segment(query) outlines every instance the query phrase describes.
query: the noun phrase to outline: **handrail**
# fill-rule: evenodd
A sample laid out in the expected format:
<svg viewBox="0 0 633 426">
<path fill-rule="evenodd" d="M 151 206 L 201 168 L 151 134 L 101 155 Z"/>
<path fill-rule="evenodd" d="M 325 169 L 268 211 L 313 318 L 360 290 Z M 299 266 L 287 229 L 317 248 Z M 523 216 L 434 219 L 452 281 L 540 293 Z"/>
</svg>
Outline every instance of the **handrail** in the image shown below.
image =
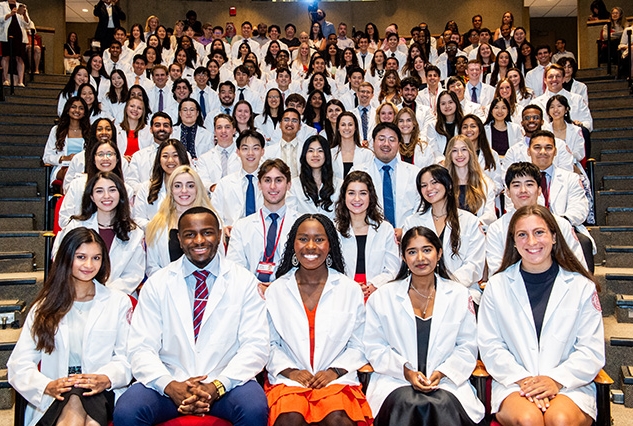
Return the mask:
<svg viewBox="0 0 633 426">
<path fill-rule="evenodd" d="M 587 168 L 587 172 L 590 185 L 590 188 L 593 200 L 597 199 L 596 198 L 596 194 L 595 173 L 595 166 L 596 160 L 593 158 L 588 158 L 586 162 Z M 595 201 L 592 205 L 593 213 L 594 218 L 596 214 L 595 209 Z"/>
<path fill-rule="evenodd" d="M 633 55 L 632 49 L 633 51 L 632 44 L 632 36 L 633 30 L 629 29 L 627 30 L 628 52 L 629 64 L 628 77 L 628 81 L 630 89 L 631 94 L 633 94 L 633 58 L 632 53 Z"/>
<path fill-rule="evenodd" d="M 44 281 L 46 281 L 48 277 L 49 271 L 51 266 L 52 254 L 52 241 L 55 236 L 54 232 L 46 232 L 42 235 L 45 237 L 44 264 Z"/>
</svg>

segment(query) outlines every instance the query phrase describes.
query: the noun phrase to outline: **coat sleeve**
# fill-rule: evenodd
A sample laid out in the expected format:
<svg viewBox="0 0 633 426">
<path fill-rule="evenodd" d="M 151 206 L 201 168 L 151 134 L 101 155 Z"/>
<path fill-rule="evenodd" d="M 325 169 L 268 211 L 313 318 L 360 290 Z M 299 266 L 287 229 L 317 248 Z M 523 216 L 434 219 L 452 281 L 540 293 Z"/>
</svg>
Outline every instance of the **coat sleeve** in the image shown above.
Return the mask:
<svg viewBox="0 0 633 426">
<path fill-rule="evenodd" d="M 128 297 L 117 292 L 112 292 L 117 295 L 112 294 L 110 298 L 112 305 L 109 309 L 116 309 L 117 313 L 118 323 L 116 341 L 114 345 L 114 351 L 111 361 L 98 369 L 95 373 L 107 375 L 111 382 L 111 389 L 115 389 L 127 386 L 132 381 L 131 368 L 127 358 L 126 350 L 132 312 L 132 304 Z"/>
<path fill-rule="evenodd" d="M 567 359 L 554 368 L 542 371 L 543 375 L 550 377 L 567 389 L 572 389 L 584 386 L 591 382 L 605 364 L 604 331 L 602 316 L 597 292 L 593 283 L 586 282 L 583 291 L 583 299 L 577 317 L 578 324 L 576 328 L 578 333 L 573 346 L 573 350 Z M 576 277 L 575 280 L 584 280 L 584 277 Z"/>
<path fill-rule="evenodd" d="M 366 357 L 373 368 L 375 372 L 393 377 L 402 380 L 406 380 L 404 376 L 404 366 L 407 362 L 411 362 L 393 348 L 387 339 L 380 317 L 382 311 L 381 302 L 387 294 L 382 294 L 383 288 L 369 297 L 366 307 L 366 320 L 363 339 L 364 341 Z"/>
<path fill-rule="evenodd" d="M 288 368 L 292 368 L 301 369 L 302 367 L 292 360 L 287 354 L 284 348 L 285 344 L 275 327 L 269 313 L 267 315 L 270 337 L 270 350 L 266 368 L 269 374 L 274 377 L 280 375 L 280 372 Z"/>
<path fill-rule="evenodd" d="M 367 280 L 377 288 L 394 279 L 398 272 L 401 264 L 398 248 L 393 228 L 389 223 L 385 221 L 381 225 L 378 231 L 378 233 L 381 237 L 379 241 L 380 247 L 382 249 L 381 272 L 377 275 Z M 365 261 L 370 263 L 379 260 L 369 258 Z"/>
<path fill-rule="evenodd" d="M 64 155 L 63 151 L 57 151 L 55 146 L 56 142 L 56 136 L 57 126 L 53 126 L 49 134 L 44 151 L 43 157 L 42 158 L 43 162 L 55 166 L 59 165 L 61 156 Z"/>
<path fill-rule="evenodd" d="M 532 376 L 532 374 L 516 361 L 515 357 L 510 351 L 502 335 L 500 325 L 504 320 L 503 316 L 500 310 L 508 307 L 499 307 L 500 302 L 496 297 L 494 285 L 490 280 L 483 293 L 478 314 L 477 339 L 481 358 L 485 365 L 487 370 L 496 381 L 507 387 L 526 377 Z"/>
<path fill-rule="evenodd" d="M 125 244 L 130 245 L 130 249 L 126 253 L 130 255 L 129 259 L 124 259 L 126 265 L 121 275 L 117 278 L 108 282 L 106 286 L 120 291 L 126 294 L 132 294 L 137 288 L 142 281 L 145 274 L 146 264 L 146 253 L 142 229 L 138 228 L 130 233 L 130 239 Z"/>
<path fill-rule="evenodd" d="M 41 373 L 38 366 L 42 358 L 42 352 L 36 349 L 36 344 L 32 336 L 31 332 L 33 324 L 35 308 L 30 310 L 17 343 L 7 363 L 8 371 L 8 379 L 11 386 L 25 398 L 30 403 L 36 406 L 42 405 L 43 400 L 47 398 L 52 402 L 52 398 L 44 394 L 45 387 L 53 380 L 58 378 L 50 378 Z"/>
<path fill-rule="evenodd" d="M 363 297 L 360 287 L 356 285 L 354 288 L 356 295 L 352 296 L 357 298 L 356 308 L 355 323 L 353 331 L 347 343 L 346 348 L 331 362 L 331 367 L 342 368 L 346 369 L 351 374 L 367 363 L 364 347 L 362 340 L 365 323 L 365 309 Z M 354 377 L 357 375 L 354 372 Z"/>
<path fill-rule="evenodd" d="M 589 212 L 589 207 L 587 198 L 585 194 L 584 188 L 580 179 L 576 174 L 570 175 L 566 183 L 569 188 L 567 202 L 567 206 L 565 212 L 556 212 L 560 215 L 568 219 L 573 226 L 582 224 L 586 219 Z"/>
<path fill-rule="evenodd" d="M 485 262 L 485 237 L 483 231 L 479 228 L 479 224 L 477 220 L 468 221 L 468 228 L 460 230 L 461 245 L 459 249 L 464 250 L 461 266 L 455 270 L 450 271 L 457 281 L 467 287 L 469 287 L 480 280 L 482 276 Z M 444 256 L 452 256 L 452 253 L 445 253 Z"/>
<path fill-rule="evenodd" d="M 246 228 L 245 223 L 241 218 L 235 224 L 232 229 L 227 252 L 226 257 L 230 260 L 247 269 L 250 270 L 246 256 L 246 252 L 245 241 L 251 236 L 245 235 Z"/>
</svg>

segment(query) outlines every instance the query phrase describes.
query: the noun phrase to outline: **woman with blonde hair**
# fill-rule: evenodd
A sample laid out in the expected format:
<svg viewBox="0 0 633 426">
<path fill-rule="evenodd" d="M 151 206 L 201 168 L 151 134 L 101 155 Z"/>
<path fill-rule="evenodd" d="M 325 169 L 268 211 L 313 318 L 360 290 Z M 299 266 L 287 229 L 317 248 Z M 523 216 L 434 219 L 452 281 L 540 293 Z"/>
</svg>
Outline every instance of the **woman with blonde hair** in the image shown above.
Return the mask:
<svg viewBox="0 0 633 426">
<path fill-rule="evenodd" d="M 395 117 L 394 124 L 396 124 L 402 133 L 402 140 L 399 146 L 399 152 L 402 161 L 415 165 L 421 168 L 425 167 L 431 164 L 437 164 L 444 161 L 444 156 L 440 152 L 435 152 L 427 142 L 421 139 L 419 124 L 414 111 L 410 108 L 404 107 L 398 111 Z"/>
<path fill-rule="evenodd" d="M 154 15 L 150 15 L 147 19 L 145 25 L 145 32 L 144 34 L 146 40 L 150 35 L 155 34 L 160 24 L 159 18 L 158 17 Z"/>
<path fill-rule="evenodd" d="M 213 209 L 207 192 L 197 172 L 191 167 L 187 165 L 182 165 L 172 172 L 167 184 L 167 194 L 156 214 L 148 224 L 146 230 L 147 258 L 147 269 L 146 273 L 148 277 L 161 268 L 182 256 L 183 253 L 179 243 L 177 231 L 177 222 L 183 212 L 192 207 L 202 206 Z"/>
<path fill-rule="evenodd" d="M 483 173 L 473 146 L 470 140 L 465 135 L 458 135 L 450 139 L 447 145 L 447 152 L 445 165 L 453 181 L 455 188 L 454 194 L 458 208 L 468 211 L 478 217 L 482 225 L 486 227 L 497 219 L 495 212 L 495 183 Z"/>
<path fill-rule="evenodd" d="M 381 103 L 376 110 L 375 119 L 376 117 L 376 125 L 377 125 L 383 122 L 389 122 L 393 123 L 398 112 L 398 107 L 393 103 L 388 101 L 384 101 L 386 102 Z"/>
</svg>

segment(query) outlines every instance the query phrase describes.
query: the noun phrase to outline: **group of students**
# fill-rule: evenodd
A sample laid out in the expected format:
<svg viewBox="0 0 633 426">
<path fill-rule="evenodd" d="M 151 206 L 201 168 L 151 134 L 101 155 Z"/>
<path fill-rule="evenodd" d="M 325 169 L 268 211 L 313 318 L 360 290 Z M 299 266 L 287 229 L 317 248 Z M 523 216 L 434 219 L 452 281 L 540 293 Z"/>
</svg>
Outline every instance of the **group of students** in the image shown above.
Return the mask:
<svg viewBox="0 0 633 426">
<path fill-rule="evenodd" d="M 29 423 L 57 424 L 70 415 L 106 424 L 114 402 L 134 377 L 136 381 L 117 402 L 115 424 L 156 424 L 183 414 L 212 414 L 238 425 L 393 424 L 478 424 L 484 411 L 468 381 L 479 352 L 494 380 L 492 408 L 501 424 L 514 424 L 520 416 L 540 424 L 589 424 L 596 413 L 591 381 L 604 362 L 600 308 L 591 274 L 594 246 L 584 224 L 589 218 L 591 192 L 582 168 L 592 122 L 582 85 L 573 79 L 575 62 L 564 56 L 562 65 L 550 64 L 550 48 L 539 49 L 538 64 L 526 80 L 505 49 L 496 56 L 509 59 L 494 66 L 487 80 L 498 79 L 495 88 L 484 83 L 487 68 L 481 58 L 466 62 L 463 79 L 451 48 L 457 39 L 437 40 L 445 65 L 416 64 L 429 51 L 418 42 L 408 48 L 392 26 L 383 44 L 374 42 L 373 60 L 385 51 L 385 70 L 344 65 L 333 78 L 327 53 L 312 52 L 303 77 L 291 66 L 271 69 L 272 81 L 259 76 L 255 57 L 236 66 L 225 81 L 220 67 L 195 68 L 189 80 L 183 66 L 155 64 L 147 77 L 146 58 L 134 57 L 131 75 L 95 54 L 87 67 L 76 67 L 60 97 L 60 123 L 52 129 L 43 158 L 64 193 L 53 252 L 55 269 L 36 301 L 8 367 L 11 383 L 29 402 Z M 357 383 L 356 370 L 369 361 L 375 370 L 365 397 Z M 264 391 L 251 380 L 264 368 L 268 372 Z M 410 68 L 396 60 L 403 49 L 413 55 Z M 358 38 L 359 55 L 368 50 L 369 33 Z M 430 43 L 426 28 L 416 27 L 418 41 Z M 140 300 L 135 313 L 120 291 Z M 259 43 L 243 24 L 244 44 Z M 106 398 L 94 407 L 84 396 Z M 118 63 L 115 41 L 108 60 Z M 103 335 L 96 346 L 85 337 Z M 524 81 L 538 82 L 531 91 Z"/>
</svg>

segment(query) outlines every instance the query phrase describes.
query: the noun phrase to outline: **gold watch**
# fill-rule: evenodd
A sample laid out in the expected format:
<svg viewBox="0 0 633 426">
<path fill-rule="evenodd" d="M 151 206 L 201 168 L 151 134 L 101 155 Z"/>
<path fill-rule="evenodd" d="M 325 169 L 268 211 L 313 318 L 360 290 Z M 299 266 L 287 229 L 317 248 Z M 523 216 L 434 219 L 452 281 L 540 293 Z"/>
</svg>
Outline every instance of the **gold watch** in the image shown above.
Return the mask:
<svg viewBox="0 0 633 426">
<path fill-rule="evenodd" d="M 222 382 L 216 379 L 211 382 L 215 385 L 218 396 L 217 400 L 218 399 L 222 398 L 226 392 L 226 390 Z"/>
</svg>

